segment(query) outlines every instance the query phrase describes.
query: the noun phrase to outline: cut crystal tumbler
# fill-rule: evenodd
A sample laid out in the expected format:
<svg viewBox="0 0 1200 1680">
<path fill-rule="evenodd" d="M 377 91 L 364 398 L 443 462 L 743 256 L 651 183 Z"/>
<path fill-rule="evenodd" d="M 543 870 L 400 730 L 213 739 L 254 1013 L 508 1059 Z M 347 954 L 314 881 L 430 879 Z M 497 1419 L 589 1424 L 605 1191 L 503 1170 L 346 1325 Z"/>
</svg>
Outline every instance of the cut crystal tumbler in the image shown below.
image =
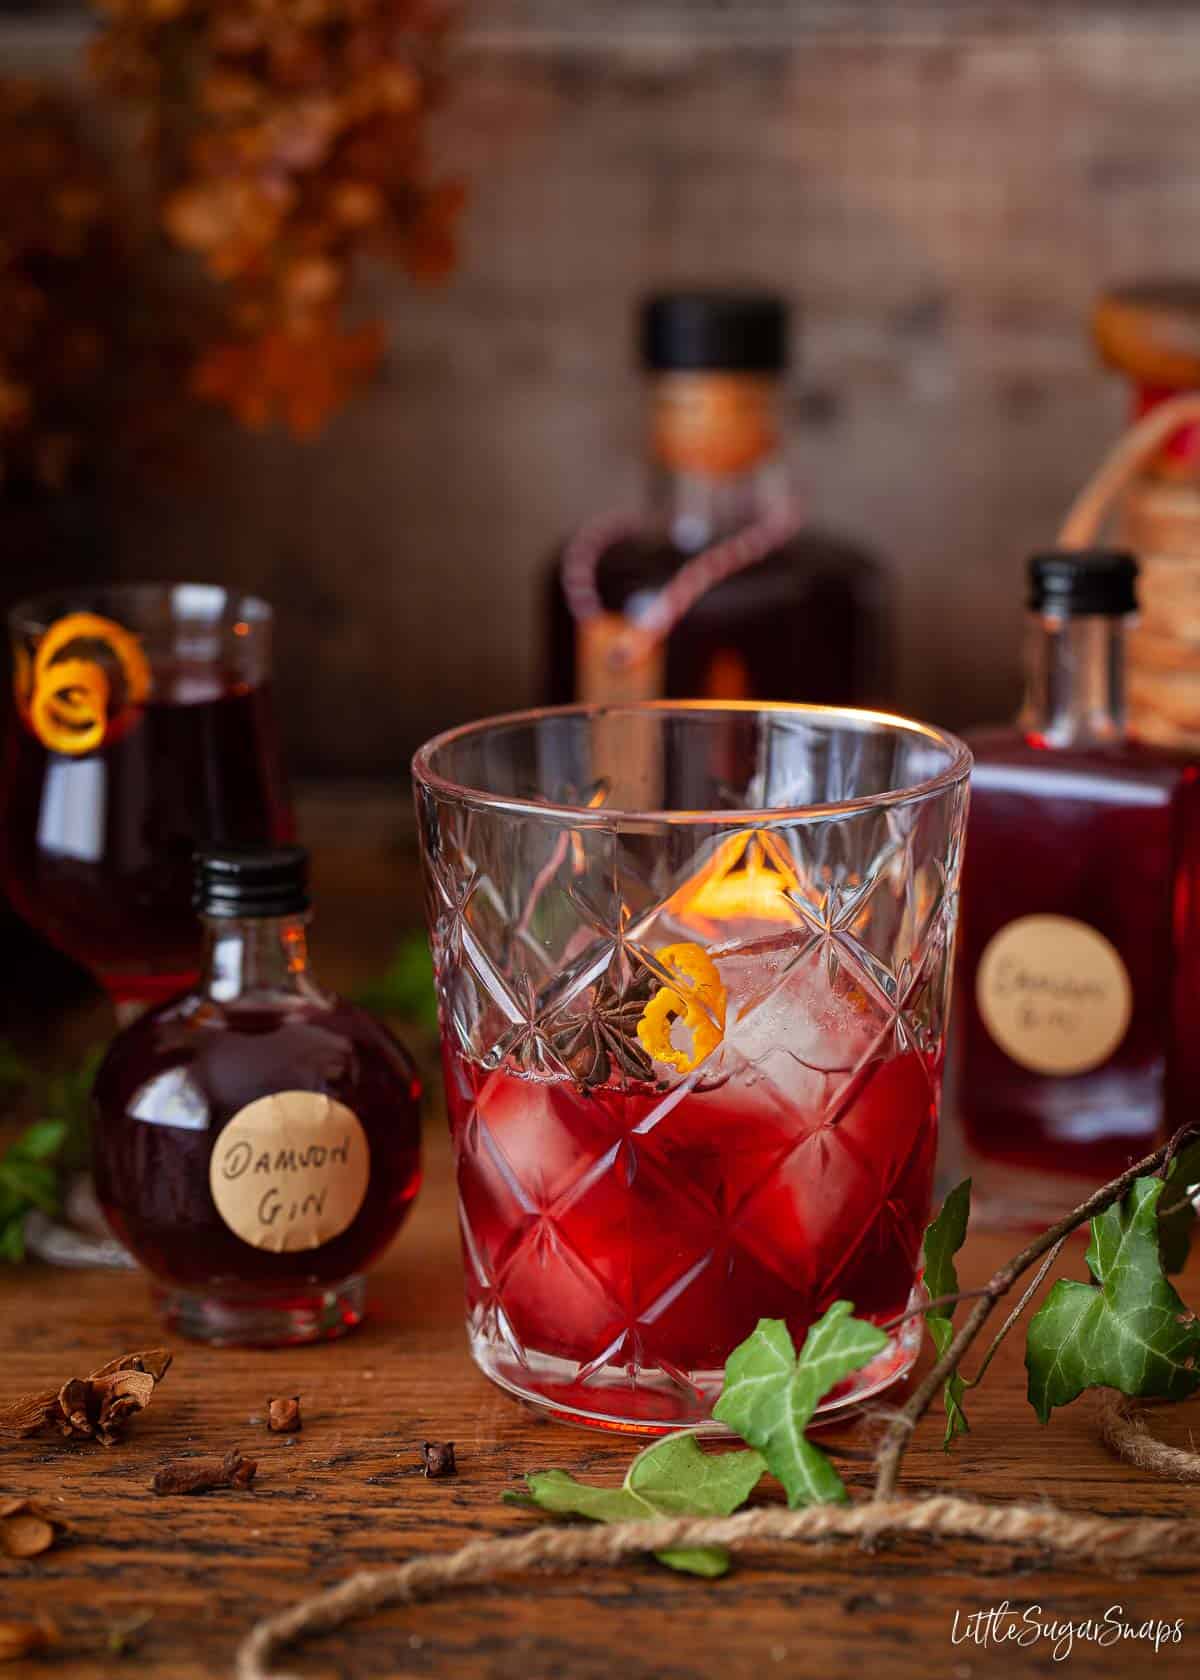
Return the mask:
<svg viewBox="0 0 1200 1680">
<path fill-rule="evenodd" d="M 970 756 L 960 741 L 933 728 L 881 714 L 792 706 L 666 703 L 605 709 L 567 708 L 489 720 L 435 738 L 414 760 L 462 1233 L 470 1346 L 482 1370 L 511 1393 L 580 1422 L 652 1433 L 709 1419 L 727 1356 L 762 1317 L 785 1319 L 798 1347 L 810 1323 L 838 1298 L 881 1326 L 903 1314 L 918 1283 L 921 1235 L 930 1212 L 947 999 Z M 907 1370 L 919 1339 L 919 1319 L 891 1330 L 886 1350 L 825 1400 L 827 1410 L 857 1402 Z"/>
</svg>

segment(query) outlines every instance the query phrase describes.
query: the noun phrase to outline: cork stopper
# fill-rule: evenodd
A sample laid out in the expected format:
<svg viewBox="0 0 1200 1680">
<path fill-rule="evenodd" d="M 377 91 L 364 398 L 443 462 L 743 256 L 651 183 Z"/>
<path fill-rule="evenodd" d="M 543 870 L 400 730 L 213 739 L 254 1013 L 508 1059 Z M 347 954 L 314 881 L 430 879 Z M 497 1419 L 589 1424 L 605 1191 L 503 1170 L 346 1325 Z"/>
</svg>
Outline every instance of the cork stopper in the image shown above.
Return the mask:
<svg viewBox="0 0 1200 1680">
<path fill-rule="evenodd" d="M 1092 336 L 1103 360 L 1144 387 L 1174 391 L 1200 388 L 1200 278 L 1193 280 L 1147 280 L 1107 290 L 1096 303 L 1092 318 Z"/>
</svg>

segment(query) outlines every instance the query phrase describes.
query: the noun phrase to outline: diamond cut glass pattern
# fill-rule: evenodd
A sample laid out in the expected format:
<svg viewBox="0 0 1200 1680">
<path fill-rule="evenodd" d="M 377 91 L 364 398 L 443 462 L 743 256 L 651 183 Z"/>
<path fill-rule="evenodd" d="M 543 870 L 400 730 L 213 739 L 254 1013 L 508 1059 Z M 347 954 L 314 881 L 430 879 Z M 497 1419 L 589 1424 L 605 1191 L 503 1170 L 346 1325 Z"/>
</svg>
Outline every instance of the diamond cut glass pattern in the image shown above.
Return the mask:
<svg viewBox="0 0 1200 1680">
<path fill-rule="evenodd" d="M 468 727 L 430 743 L 414 762 L 458 1185 L 471 1350 L 485 1372 L 515 1393 L 581 1420 L 653 1431 L 708 1419 L 726 1356 L 763 1315 L 786 1319 L 796 1340 L 835 1298 L 880 1323 L 903 1313 L 917 1279 L 920 1237 L 929 1212 L 969 754 L 952 736 L 881 714 L 676 704 L 529 714 Z M 891 1382 L 912 1361 L 916 1324 L 825 1404 L 847 1404 Z"/>
</svg>

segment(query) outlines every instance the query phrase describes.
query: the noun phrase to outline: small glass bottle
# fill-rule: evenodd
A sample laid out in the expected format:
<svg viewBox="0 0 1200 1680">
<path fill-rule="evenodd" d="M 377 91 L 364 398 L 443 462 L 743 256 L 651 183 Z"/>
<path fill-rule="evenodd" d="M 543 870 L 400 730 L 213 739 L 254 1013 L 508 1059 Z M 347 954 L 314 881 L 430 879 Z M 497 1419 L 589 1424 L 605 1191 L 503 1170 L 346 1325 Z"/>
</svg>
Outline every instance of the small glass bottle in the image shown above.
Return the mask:
<svg viewBox="0 0 1200 1680">
<path fill-rule="evenodd" d="M 1125 650 L 1127 628 L 1136 610 L 1136 562 L 1124 552 L 1060 552 L 1032 560 L 1027 697 L 1017 727 L 968 735 L 975 758 L 961 900 L 952 1090 L 979 1216 L 991 1223 L 1044 1223 L 1076 1206 L 1084 1194 L 1150 1150 L 1162 1132 L 1192 1117 L 1200 1068 L 1200 1038 L 1192 1019 L 1200 985 L 1200 787 L 1196 764 L 1183 755 L 1133 741 L 1126 723 Z"/>
<path fill-rule="evenodd" d="M 204 968 L 198 987 L 147 1013 L 117 1037 L 98 1072 L 93 1095 L 93 1162 L 98 1198 L 114 1231 L 151 1275 L 166 1322 L 183 1333 L 213 1343 L 268 1345 L 318 1340 L 342 1334 L 364 1317 L 364 1269 L 382 1252 L 404 1219 L 420 1184 L 420 1088 L 413 1062 L 401 1045 L 364 1010 L 320 989 L 308 965 L 307 853 L 298 846 L 271 849 L 206 851 L 197 858 L 195 902 L 207 935 Z"/>
<path fill-rule="evenodd" d="M 795 700 L 847 704 L 882 701 L 888 682 L 887 589 L 878 561 L 857 545 L 812 526 L 793 505 L 785 461 L 784 378 L 789 358 L 787 305 L 773 293 L 687 290 L 648 297 L 641 312 L 640 357 L 647 376 L 647 480 L 642 510 L 630 520 L 602 520 L 584 527 L 552 557 L 549 574 L 549 699 L 556 703 L 668 697 Z M 716 560 L 711 584 L 675 599 L 683 567 L 703 554 Z M 628 656 L 612 658 L 619 642 Z"/>
</svg>

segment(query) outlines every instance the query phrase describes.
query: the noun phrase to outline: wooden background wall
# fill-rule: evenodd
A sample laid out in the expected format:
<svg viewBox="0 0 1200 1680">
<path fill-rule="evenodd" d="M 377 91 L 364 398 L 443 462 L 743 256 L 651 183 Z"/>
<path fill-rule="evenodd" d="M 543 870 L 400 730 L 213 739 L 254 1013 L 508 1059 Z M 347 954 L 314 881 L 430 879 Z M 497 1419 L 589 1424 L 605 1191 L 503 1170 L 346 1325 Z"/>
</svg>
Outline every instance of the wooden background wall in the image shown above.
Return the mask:
<svg viewBox="0 0 1200 1680">
<path fill-rule="evenodd" d="M 446 155 L 468 172 L 474 189 L 462 269 L 446 290 L 420 295 L 386 275 L 367 278 L 363 304 L 386 314 L 392 345 L 385 377 L 312 447 L 210 429 L 208 481 L 190 497 L 149 495 L 124 510 L 124 568 L 134 573 L 223 575 L 268 592 L 282 611 L 281 688 L 297 765 L 318 773 L 399 775 L 415 741 L 452 720 L 533 700 L 538 690 L 540 569 L 550 545 L 574 519 L 632 495 L 639 409 L 628 349 L 631 300 L 650 283 L 732 279 L 778 284 L 804 306 L 804 344 L 790 400 L 796 467 L 816 516 L 879 545 L 897 576 L 901 615 L 897 705 L 955 724 L 1006 715 L 1015 702 L 1023 557 L 1052 536 L 1069 497 L 1121 424 L 1122 392 L 1092 361 L 1083 320 L 1099 284 L 1146 271 L 1200 273 L 1200 7 L 1183 4 L 808 4 L 798 0 L 469 0 L 455 106 L 445 125 Z"/>
</svg>

